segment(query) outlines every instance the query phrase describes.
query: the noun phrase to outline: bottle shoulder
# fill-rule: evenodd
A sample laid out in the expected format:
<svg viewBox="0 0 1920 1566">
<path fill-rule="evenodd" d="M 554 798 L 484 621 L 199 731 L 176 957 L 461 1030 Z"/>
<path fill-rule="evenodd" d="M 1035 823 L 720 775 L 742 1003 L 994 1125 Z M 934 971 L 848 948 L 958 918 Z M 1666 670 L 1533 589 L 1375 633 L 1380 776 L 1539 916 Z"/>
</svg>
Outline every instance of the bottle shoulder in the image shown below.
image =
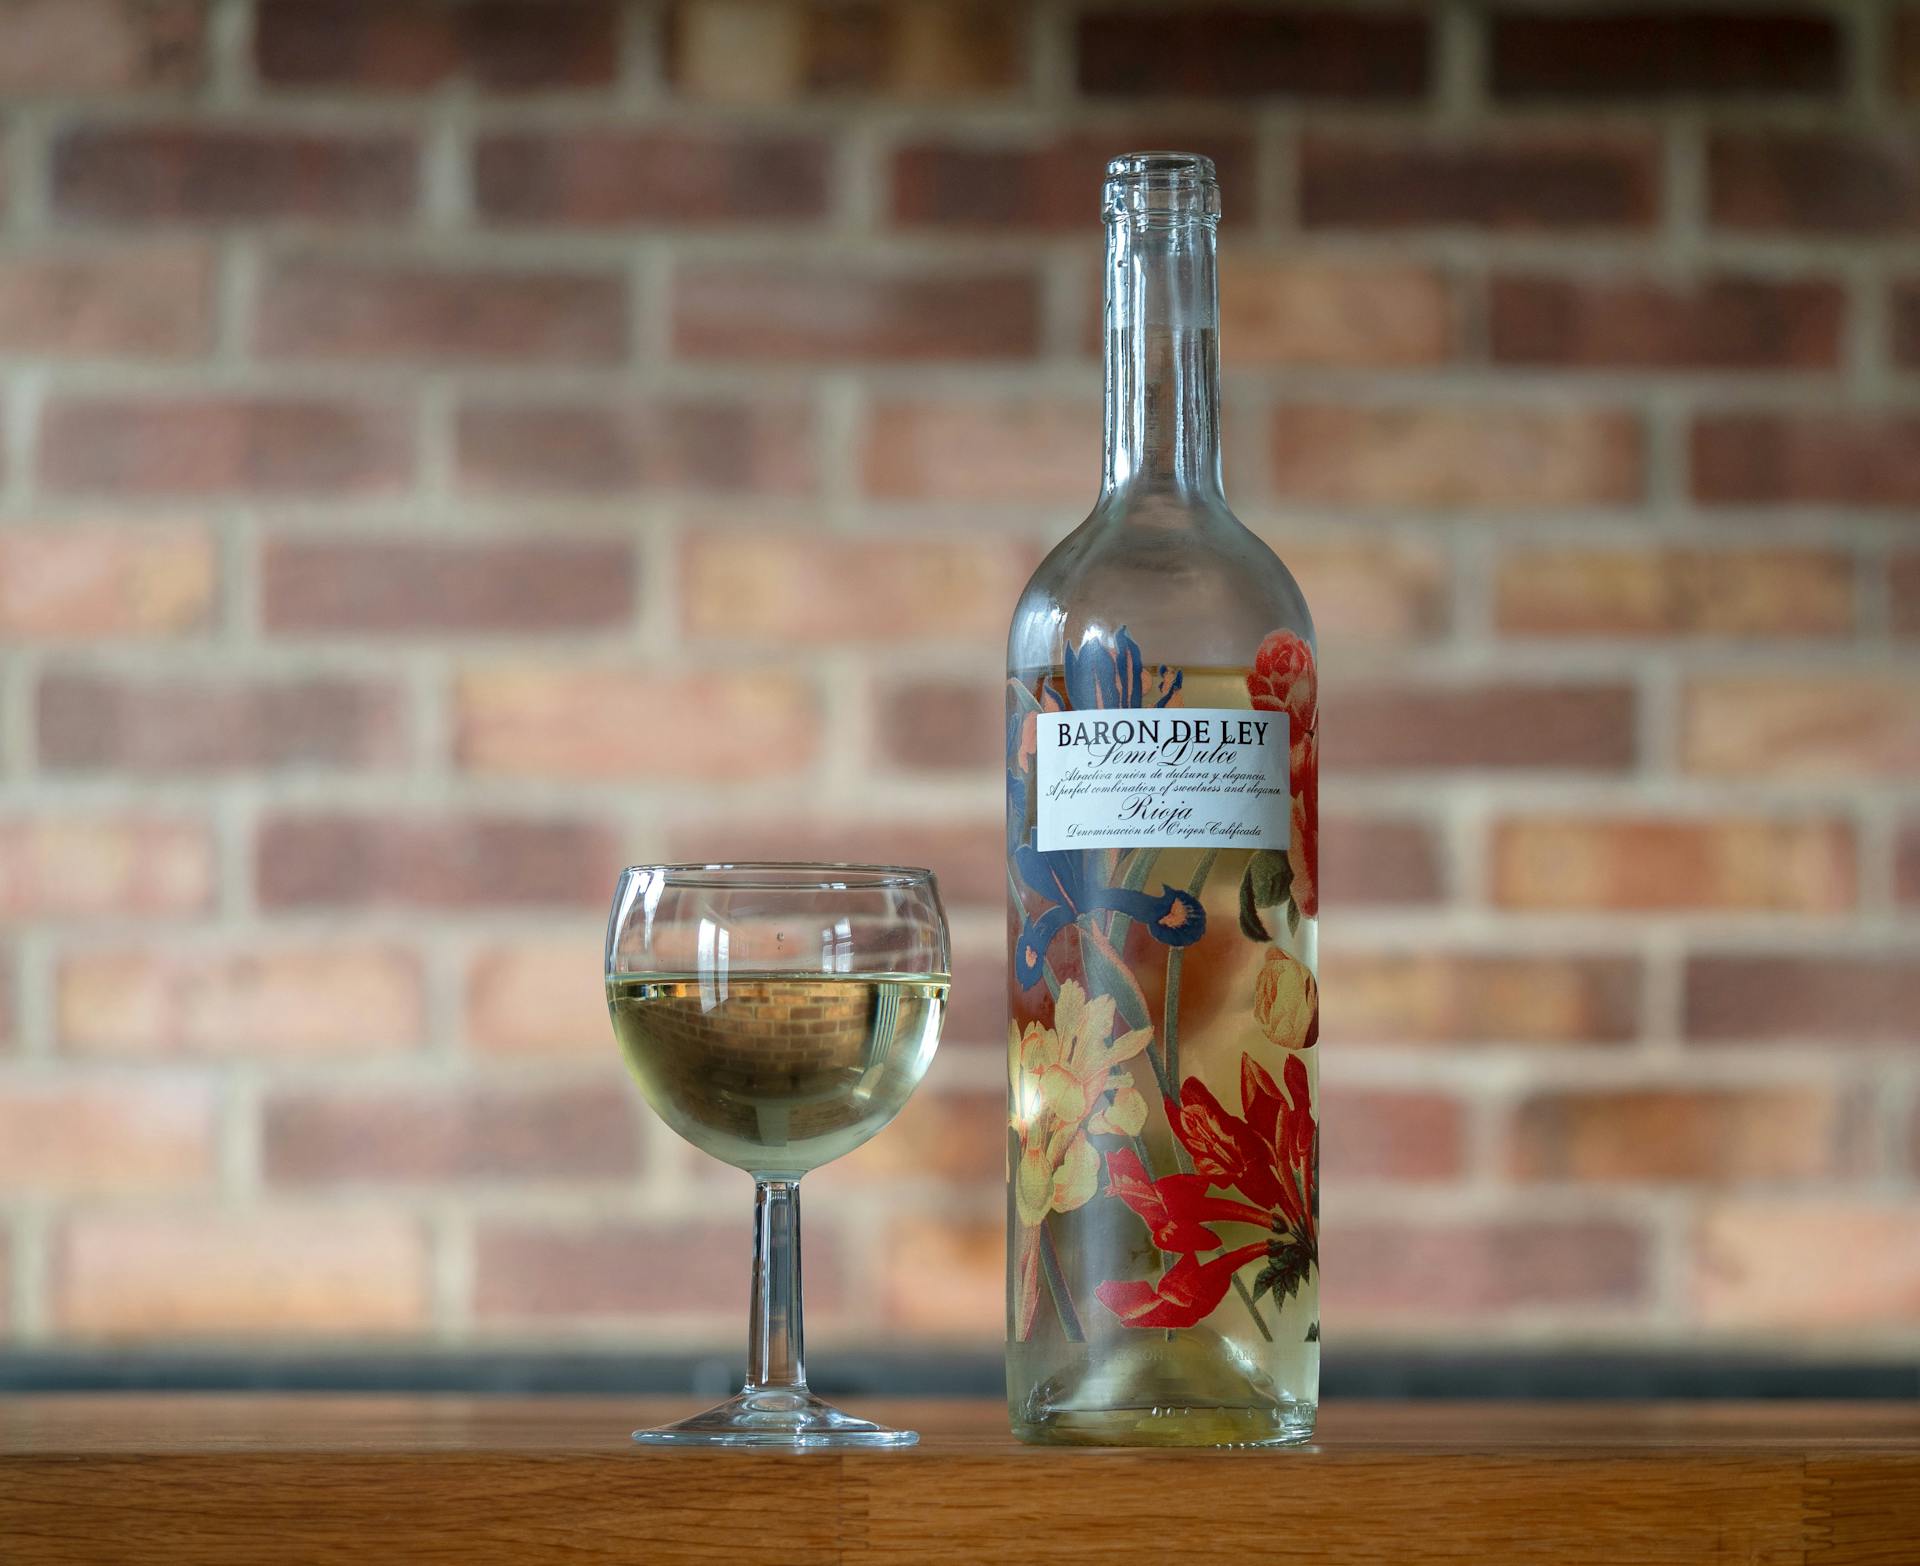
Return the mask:
<svg viewBox="0 0 1920 1566">
<path fill-rule="evenodd" d="M 1250 664 L 1262 639 L 1275 630 L 1290 630 L 1313 646 L 1312 617 L 1298 583 L 1276 553 L 1221 503 L 1201 506 L 1171 495 L 1133 503 L 1122 512 L 1102 505 L 1051 551 L 1036 570 L 1017 602 L 1009 635 L 1008 667 L 1016 671 L 1037 671 L 1059 665 L 1063 647 L 1125 628 L 1151 663 L 1229 667 Z"/>
</svg>

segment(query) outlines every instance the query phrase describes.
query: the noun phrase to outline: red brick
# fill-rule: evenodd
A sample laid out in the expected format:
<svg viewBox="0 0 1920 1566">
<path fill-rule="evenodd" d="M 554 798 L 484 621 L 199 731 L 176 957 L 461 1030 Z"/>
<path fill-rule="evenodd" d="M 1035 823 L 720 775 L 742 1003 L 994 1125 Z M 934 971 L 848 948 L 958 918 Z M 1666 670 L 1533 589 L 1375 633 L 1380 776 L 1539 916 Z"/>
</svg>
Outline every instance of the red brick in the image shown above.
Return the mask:
<svg viewBox="0 0 1920 1566">
<path fill-rule="evenodd" d="M 581 1055 L 602 1060 L 611 1046 L 599 931 L 583 931 L 574 938 L 490 944 L 476 952 L 467 967 L 465 983 L 465 1030 L 468 1043 L 476 1050 L 505 1055 Z"/>
<path fill-rule="evenodd" d="M 1682 762 L 1689 771 L 1718 776 L 1761 776 L 1842 779 L 1869 778 L 1906 779 L 1920 771 L 1920 680 L 1870 674 L 1778 675 L 1696 677 L 1685 684 L 1682 700 Z"/>
<path fill-rule="evenodd" d="M 948 538 L 705 527 L 683 541 L 681 607 L 685 632 L 738 643 L 906 642 L 951 639 L 975 642 L 999 637 L 1011 607 L 1037 562 L 1036 552 L 1026 540 L 979 534 Z"/>
<path fill-rule="evenodd" d="M 1550 14 L 1522 11 L 1497 14 L 1491 19 L 1490 82 L 1496 99 L 1698 98 L 1765 94 L 1836 95 L 1842 86 L 1844 45 L 1836 19 L 1813 12 L 1647 8 Z"/>
<path fill-rule="evenodd" d="M 666 52 L 670 82 L 683 96 L 738 102 L 849 95 L 892 95 L 913 103 L 972 95 L 1000 95 L 1023 84 L 1026 13 L 1020 7 L 991 0 L 934 0 L 909 6 L 812 0 L 777 0 L 745 7 L 722 0 L 679 0 L 668 13 Z"/>
<path fill-rule="evenodd" d="M 634 1174 L 639 1161 L 635 1094 L 623 1078 L 593 1085 L 508 1087 L 470 1086 L 451 1091 L 385 1088 L 376 1091 L 288 1090 L 269 1095 L 263 1111 L 263 1168 L 268 1183 L 286 1186 L 365 1184 L 384 1186 L 431 1182 L 613 1179 Z"/>
<path fill-rule="evenodd" d="M 1094 95 L 1229 97 L 1287 96 L 1371 101 L 1420 99 L 1429 87 L 1429 20 L 1412 10 L 1350 12 L 1321 7 L 1271 11 L 1229 6 L 1097 10 L 1079 15 L 1076 24 L 1077 83 L 1082 91 Z"/>
<path fill-rule="evenodd" d="M 211 338 L 213 276 L 210 252 L 199 244 L 160 244 L 111 251 L 69 250 L 0 256 L 0 351 L 32 355 L 178 357 L 204 352 Z"/>
<path fill-rule="evenodd" d="M 930 136 L 908 141 L 896 150 L 890 166 L 890 209 L 895 224 L 911 227 L 1008 229 L 1084 234 L 1098 218 L 1098 199 L 1108 161 L 1142 145 L 1180 147 L 1214 159 L 1226 211 L 1244 217 L 1253 211 L 1256 199 L 1255 160 L 1251 136 L 1196 124 L 1154 122 L 1150 127 L 1133 124 L 1040 137 L 986 141 Z"/>
<path fill-rule="evenodd" d="M 955 940 L 952 956 L 953 983 L 943 1026 L 941 1045 L 943 1050 L 982 1048 L 1004 1052 L 1008 1043 L 1008 956 L 1004 940 L 983 944 L 963 935 Z M 952 896 L 951 889 L 942 883 L 943 896 Z"/>
<path fill-rule="evenodd" d="M 1920 282 L 1909 281 L 1895 284 L 1891 287 L 1889 308 L 1891 317 L 1891 352 L 1896 363 L 1907 369 L 1920 368 Z"/>
<path fill-rule="evenodd" d="M 644 778 L 729 781 L 796 776 L 815 758 L 821 723 L 820 697 L 812 682 L 786 668 L 678 674 L 631 668 L 505 665 L 464 673 L 455 684 L 455 757 L 469 771 L 510 776 L 581 778 Z"/>
<path fill-rule="evenodd" d="M 1439 844 L 1429 826 L 1413 820 L 1335 815 L 1322 817 L 1322 859 L 1319 883 L 1335 912 L 1362 906 L 1438 903 L 1444 897 L 1445 877 Z"/>
<path fill-rule="evenodd" d="M 1326 1038 L 1340 1046 L 1363 1045 L 1603 1044 L 1629 1042 L 1640 1032 L 1640 966 L 1627 956 L 1493 955 L 1468 951 L 1359 951 L 1332 946 L 1324 954 L 1321 968 Z"/>
<path fill-rule="evenodd" d="M 67 813 L 0 819 L 0 919 L 113 918 L 194 915 L 212 909 L 216 882 L 215 848 L 210 828 L 202 821 L 153 813 L 108 815 Z"/>
<path fill-rule="evenodd" d="M 1407 1185 L 1458 1178 L 1465 1164 L 1465 1112 L 1461 1101 L 1444 1093 L 1341 1087 L 1324 1096 L 1319 1107 L 1325 1177 L 1335 1181 L 1385 1180 Z"/>
<path fill-rule="evenodd" d="M 254 20 L 254 59 L 261 80 L 275 87 L 417 89 L 463 78 L 492 89 L 517 90 L 610 86 L 618 70 L 618 15 L 612 0 L 488 0 L 474 4 L 391 4 L 376 0 L 261 0 Z"/>
<path fill-rule="evenodd" d="M 0 529 L 0 636 L 27 641 L 56 642 L 175 637 L 207 629 L 214 615 L 218 572 L 214 539 L 206 527 L 160 522 L 120 527 L 76 522 Z"/>
<path fill-rule="evenodd" d="M 1498 1221 L 1356 1221 L 1328 1226 L 1323 1239 L 1326 1311 L 1337 1318 L 1358 1317 L 1484 1319 L 1484 1312 L 1522 1307 L 1618 1307 L 1642 1303 L 1651 1284 L 1651 1267 L 1645 1235 L 1633 1224 L 1598 1219 Z"/>
<path fill-rule="evenodd" d="M 672 286 L 673 351 L 690 359 L 887 362 L 1032 358 L 1040 346 L 1040 296 L 1036 278 L 1030 271 L 917 271 L 847 262 L 828 267 L 808 262 L 756 263 L 682 262 L 676 266 Z"/>
<path fill-rule="evenodd" d="M 1492 836 L 1494 899 L 1500 906 L 1533 910 L 1750 911 L 1832 913 L 1852 908 L 1856 899 L 1855 848 L 1851 831 L 1839 822 L 1811 819 L 1534 816 L 1497 821 Z"/>
<path fill-rule="evenodd" d="M 160 677 L 113 676 L 52 672 L 40 681 L 37 705 L 37 752 L 43 769 L 134 774 L 393 766 L 406 762 L 410 750 L 404 694 L 391 682 L 317 676 L 249 681 Z"/>
<path fill-rule="evenodd" d="M 1890 618 L 1894 634 L 1904 637 L 1920 636 L 1920 554 L 1901 554 L 1894 557 L 1889 568 Z"/>
<path fill-rule="evenodd" d="M 1910 823 L 1901 830 L 1896 848 L 1895 875 L 1895 896 L 1902 905 L 1920 904 L 1920 823 Z"/>
<path fill-rule="evenodd" d="M 1569 1090 L 1534 1094 L 1516 1107 L 1506 1162 L 1515 1180 L 1609 1183 L 1694 1182 L 1714 1184 L 1818 1178 L 1859 1169 L 1857 1136 L 1864 1129 L 1834 1092 L 1817 1086 L 1750 1087 L 1726 1090 L 1701 1087 L 1646 1088 L 1618 1091 Z"/>
<path fill-rule="evenodd" d="M 1004 1087 L 988 1091 L 941 1090 L 930 1080 L 910 1099 L 891 1126 L 853 1152 L 818 1171 L 810 1180 L 837 1201 L 863 1191 L 894 1190 L 903 1182 L 927 1181 L 976 1192 L 1001 1184 L 1005 1174 L 1007 1099 Z M 931 1075 L 942 1075 L 938 1060 Z"/>
<path fill-rule="evenodd" d="M 1431 542 L 1297 536 L 1262 530 L 1262 535 L 1295 575 L 1312 609 L 1321 646 L 1341 642 L 1413 642 L 1430 639 L 1445 630 L 1449 616 L 1449 567 L 1445 556 Z"/>
<path fill-rule="evenodd" d="M 53 1312 L 55 1330 L 71 1338 L 162 1340 L 172 1336 L 307 1335 L 338 1342 L 362 1335 L 421 1334 L 427 1326 L 430 1302 L 426 1235 L 412 1219 L 367 1211 L 272 1211 L 255 1214 L 202 1212 L 104 1212 L 80 1214 L 66 1221 L 54 1249 Z"/>
<path fill-rule="evenodd" d="M 1005 1224 L 999 1219 L 985 1221 L 960 1219 L 945 1211 L 912 1214 L 889 1225 L 882 1251 L 881 1299 L 887 1324 L 894 1329 L 917 1336 L 960 1341 L 981 1352 L 997 1346 L 1003 1330 L 1006 1251 Z"/>
<path fill-rule="evenodd" d="M 1496 362 L 1529 365 L 1565 365 L 1596 368 L 1837 369 L 1845 303 L 1839 286 L 1828 282 L 1717 276 L 1687 286 L 1648 280 L 1589 279 L 1518 274 L 1496 276 L 1491 283 L 1489 326 L 1491 352 Z"/>
<path fill-rule="evenodd" d="M 12 0 L 6 11 L 7 48 L 0 52 L 0 94 L 32 94 L 185 87 L 201 79 L 206 15 L 204 0 Z"/>
<path fill-rule="evenodd" d="M 1691 956 L 1686 966 L 1684 1004 L 1686 1038 L 1702 1043 L 1785 1042 L 1828 1047 L 1850 1045 L 1894 1045 L 1920 1043 L 1920 951 L 1810 953 L 1789 951 L 1769 953 L 1708 953 Z"/>
<path fill-rule="evenodd" d="M 1220 278 L 1220 339 L 1225 367 L 1418 368 L 1446 363 L 1457 347 L 1456 311 L 1447 277 L 1434 268 L 1413 265 L 1307 262 L 1230 253 L 1223 260 Z"/>
<path fill-rule="evenodd" d="M 628 352 L 627 282 L 617 271 L 508 268 L 384 262 L 306 256 L 285 258 L 269 265 L 262 283 L 255 334 L 255 351 L 268 358 L 363 361 L 404 360 L 500 361 L 513 364 L 620 362 Z"/>
<path fill-rule="evenodd" d="M 622 539 L 536 535 L 489 538 L 395 537 L 386 530 L 358 539 L 334 533 L 274 537 L 264 543 L 261 616 L 268 632 L 293 635 L 424 636 L 443 634 L 529 635 L 621 629 L 632 621 L 637 577 L 631 544 Z"/>
<path fill-rule="evenodd" d="M 1702 416 L 1695 421 L 1690 439 L 1694 499 L 1709 505 L 1821 504 L 1907 508 L 1920 507 L 1920 418 L 1860 413 L 1746 413 Z"/>
<path fill-rule="evenodd" d="M 1854 567 L 1845 553 L 1815 549 L 1547 548 L 1511 552 L 1498 563 L 1494 582 L 1496 623 L 1502 632 L 1542 636 L 1699 636 L 1788 637 L 1844 634 L 1854 629 Z"/>
<path fill-rule="evenodd" d="M 587 821 L 495 814 L 375 815 L 286 811 L 267 816 L 257 844 L 256 893 L 267 909 L 398 907 L 453 909 L 494 906 L 602 908 L 609 900 L 622 856 L 618 837 L 603 825 Z"/>
<path fill-rule="evenodd" d="M 1272 417 L 1270 449 L 1276 493 L 1289 499 L 1363 507 L 1530 510 L 1635 503 L 1642 495 L 1642 437 L 1634 416 L 1609 409 L 1447 405 L 1416 407 L 1285 406 Z"/>
<path fill-rule="evenodd" d="M 680 127 L 640 132 L 519 130 L 481 136 L 474 157 L 475 206 L 483 218 L 505 224 L 557 224 L 586 227 L 759 223 L 823 219 L 829 212 L 829 149 L 824 139 L 729 126 L 709 128 Z"/>
<path fill-rule="evenodd" d="M 1621 685 L 1553 685 L 1504 683 L 1461 687 L 1446 685 L 1371 685 L 1337 690 L 1329 704 L 1340 714 L 1325 740 L 1323 763 L 1331 771 L 1376 770 L 1550 768 L 1615 771 L 1631 767 L 1635 758 L 1635 703 L 1632 688 Z"/>
<path fill-rule="evenodd" d="M 106 1079 L 63 1077 L 57 1081 L 41 1078 L 17 1078 L 0 1088 L 0 1180 L 13 1195 L 133 1194 L 141 1197 L 211 1186 L 215 1168 L 215 1098 L 207 1083 L 175 1078 Z"/>
<path fill-rule="evenodd" d="M 586 495 L 681 490 L 792 495 L 810 492 L 816 484 L 811 415 L 802 405 L 699 398 L 644 402 L 482 402 L 463 405 L 457 417 L 457 481 L 463 492 L 517 494 L 546 492 Z"/>
<path fill-rule="evenodd" d="M 741 818 L 680 822 L 669 831 L 669 854 L 676 860 L 701 862 L 773 860 L 883 863 L 932 868 L 947 906 L 977 906 L 1000 911 L 1006 895 L 1004 823 L 998 818 L 972 823 L 956 823 L 950 815 L 923 822 L 867 817 L 840 822 L 808 818 L 772 821 Z"/>
<path fill-rule="evenodd" d="M 1745 230 L 1796 230 L 1862 234 L 1911 232 L 1920 226 L 1920 140 L 1903 134 L 1855 138 L 1838 133 L 1777 130 L 1764 132 L 1718 132 L 1708 145 L 1708 193 L 1710 220 L 1716 225 Z"/>
<path fill-rule="evenodd" d="M 989 773 L 1004 763 L 1005 698 L 1000 680 L 970 681 L 937 677 L 893 680 L 877 693 L 873 721 L 877 753 L 887 767 L 912 772 L 954 772 Z"/>
<path fill-rule="evenodd" d="M 1657 143 L 1642 135 L 1600 136 L 1564 131 L 1534 134 L 1524 139 L 1509 134 L 1475 139 L 1435 139 L 1431 133 L 1353 136 L 1313 133 L 1306 136 L 1301 153 L 1300 214 L 1307 227 L 1378 229 L 1447 226 L 1508 230 L 1649 229 L 1658 217 L 1661 179 Z"/>
<path fill-rule="evenodd" d="M 61 958 L 56 978 L 57 1028 L 63 1048 L 87 1053 L 123 1056 L 342 1056 L 410 1049 L 423 1042 L 426 1025 L 422 971 L 416 956 L 392 946 L 327 943 L 193 950 L 158 950 L 141 947 L 91 949 Z"/>
<path fill-rule="evenodd" d="M 476 1239 L 474 1314 L 483 1322 L 554 1322 L 562 1319 L 697 1317 L 710 1328 L 716 1320 L 733 1324 L 744 1317 L 749 1282 L 751 1197 L 744 1178 L 726 1187 L 734 1202 L 716 1202 L 700 1221 L 604 1223 L 561 1229 L 507 1221 L 482 1223 Z M 806 1227 L 807 1304 L 832 1291 L 833 1283 L 817 1252 L 818 1225 Z"/>
<path fill-rule="evenodd" d="M 1920 1309 L 1920 1214 L 1909 1200 L 1888 1205 L 1828 1198 L 1786 1203 L 1776 1200 L 1719 1202 L 1702 1213 L 1695 1228 L 1689 1294 L 1692 1313 L 1705 1328 L 1778 1330 L 1787 1328 L 1908 1330 Z"/>
<path fill-rule="evenodd" d="M 406 487 L 413 469 L 410 415 L 397 405 L 306 398 L 200 394 L 165 397 L 75 396 L 54 399 L 43 416 L 39 453 L 40 482 L 54 492 L 135 496 L 340 495 L 391 493 Z"/>
<path fill-rule="evenodd" d="M 1098 485 L 1102 419 L 1097 404 L 1008 398 L 930 401 L 881 400 L 869 412 L 864 444 L 863 472 L 866 494 L 879 499 L 949 501 L 994 504 L 1091 504 Z"/>
<path fill-rule="evenodd" d="M 96 221 L 197 223 L 262 220 L 365 223 L 401 220 L 411 215 L 416 199 L 417 146 L 409 136 L 379 133 L 334 132 L 180 122 L 79 124 L 57 134 L 51 151 L 50 192 L 54 211 L 61 217 Z"/>
</svg>

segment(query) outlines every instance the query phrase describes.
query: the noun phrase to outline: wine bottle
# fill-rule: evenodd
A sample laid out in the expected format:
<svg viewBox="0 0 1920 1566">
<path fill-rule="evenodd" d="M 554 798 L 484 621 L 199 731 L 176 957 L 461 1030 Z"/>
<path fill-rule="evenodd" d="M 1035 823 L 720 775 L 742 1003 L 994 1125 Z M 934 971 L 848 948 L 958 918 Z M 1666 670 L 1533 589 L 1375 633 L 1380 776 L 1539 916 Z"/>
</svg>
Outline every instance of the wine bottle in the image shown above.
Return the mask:
<svg viewBox="0 0 1920 1566">
<path fill-rule="evenodd" d="M 1286 566 L 1228 510 L 1221 481 L 1216 250 L 1219 192 L 1210 160 L 1182 153 L 1137 153 L 1111 162 L 1105 184 L 1105 439 L 1101 490 L 1090 514 L 1040 565 L 1017 603 L 1009 635 L 1006 736 L 1010 1031 L 1007 1365 L 1011 1423 L 1022 1440 L 1076 1444 L 1231 1445 L 1303 1441 L 1313 1432 L 1318 1386 L 1317 703 L 1313 626 Z"/>
</svg>

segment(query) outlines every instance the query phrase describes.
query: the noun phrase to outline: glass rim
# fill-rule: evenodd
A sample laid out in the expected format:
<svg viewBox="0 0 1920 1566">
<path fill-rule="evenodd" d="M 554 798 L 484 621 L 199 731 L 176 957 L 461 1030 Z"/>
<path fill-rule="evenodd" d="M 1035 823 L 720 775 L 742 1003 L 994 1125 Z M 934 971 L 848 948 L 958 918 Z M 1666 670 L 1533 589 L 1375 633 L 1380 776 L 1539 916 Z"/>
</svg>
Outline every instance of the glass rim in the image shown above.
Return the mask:
<svg viewBox="0 0 1920 1566">
<path fill-rule="evenodd" d="M 622 881 L 640 874 L 660 874 L 669 884 L 753 890 L 789 890 L 872 889 L 934 883 L 936 873 L 929 868 L 875 863 L 828 861 L 766 861 L 651 862 L 624 866 L 619 876 Z"/>
</svg>

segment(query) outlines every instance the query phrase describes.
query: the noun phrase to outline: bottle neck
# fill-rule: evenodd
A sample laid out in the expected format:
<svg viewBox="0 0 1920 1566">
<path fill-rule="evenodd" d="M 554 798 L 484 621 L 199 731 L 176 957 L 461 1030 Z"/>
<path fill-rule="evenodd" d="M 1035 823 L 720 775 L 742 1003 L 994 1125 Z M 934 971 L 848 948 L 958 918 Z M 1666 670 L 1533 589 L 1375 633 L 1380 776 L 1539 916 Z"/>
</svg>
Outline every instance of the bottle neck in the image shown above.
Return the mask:
<svg viewBox="0 0 1920 1566">
<path fill-rule="evenodd" d="M 1120 214 L 1109 216 L 1105 276 L 1106 423 L 1102 499 L 1165 492 L 1197 500 L 1220 500 L 1223 494 L 1218 423 L 1219 392 L 1218 315 L 1214 225 L 1204 218 L 1142 223 Z"/>
</svg>

